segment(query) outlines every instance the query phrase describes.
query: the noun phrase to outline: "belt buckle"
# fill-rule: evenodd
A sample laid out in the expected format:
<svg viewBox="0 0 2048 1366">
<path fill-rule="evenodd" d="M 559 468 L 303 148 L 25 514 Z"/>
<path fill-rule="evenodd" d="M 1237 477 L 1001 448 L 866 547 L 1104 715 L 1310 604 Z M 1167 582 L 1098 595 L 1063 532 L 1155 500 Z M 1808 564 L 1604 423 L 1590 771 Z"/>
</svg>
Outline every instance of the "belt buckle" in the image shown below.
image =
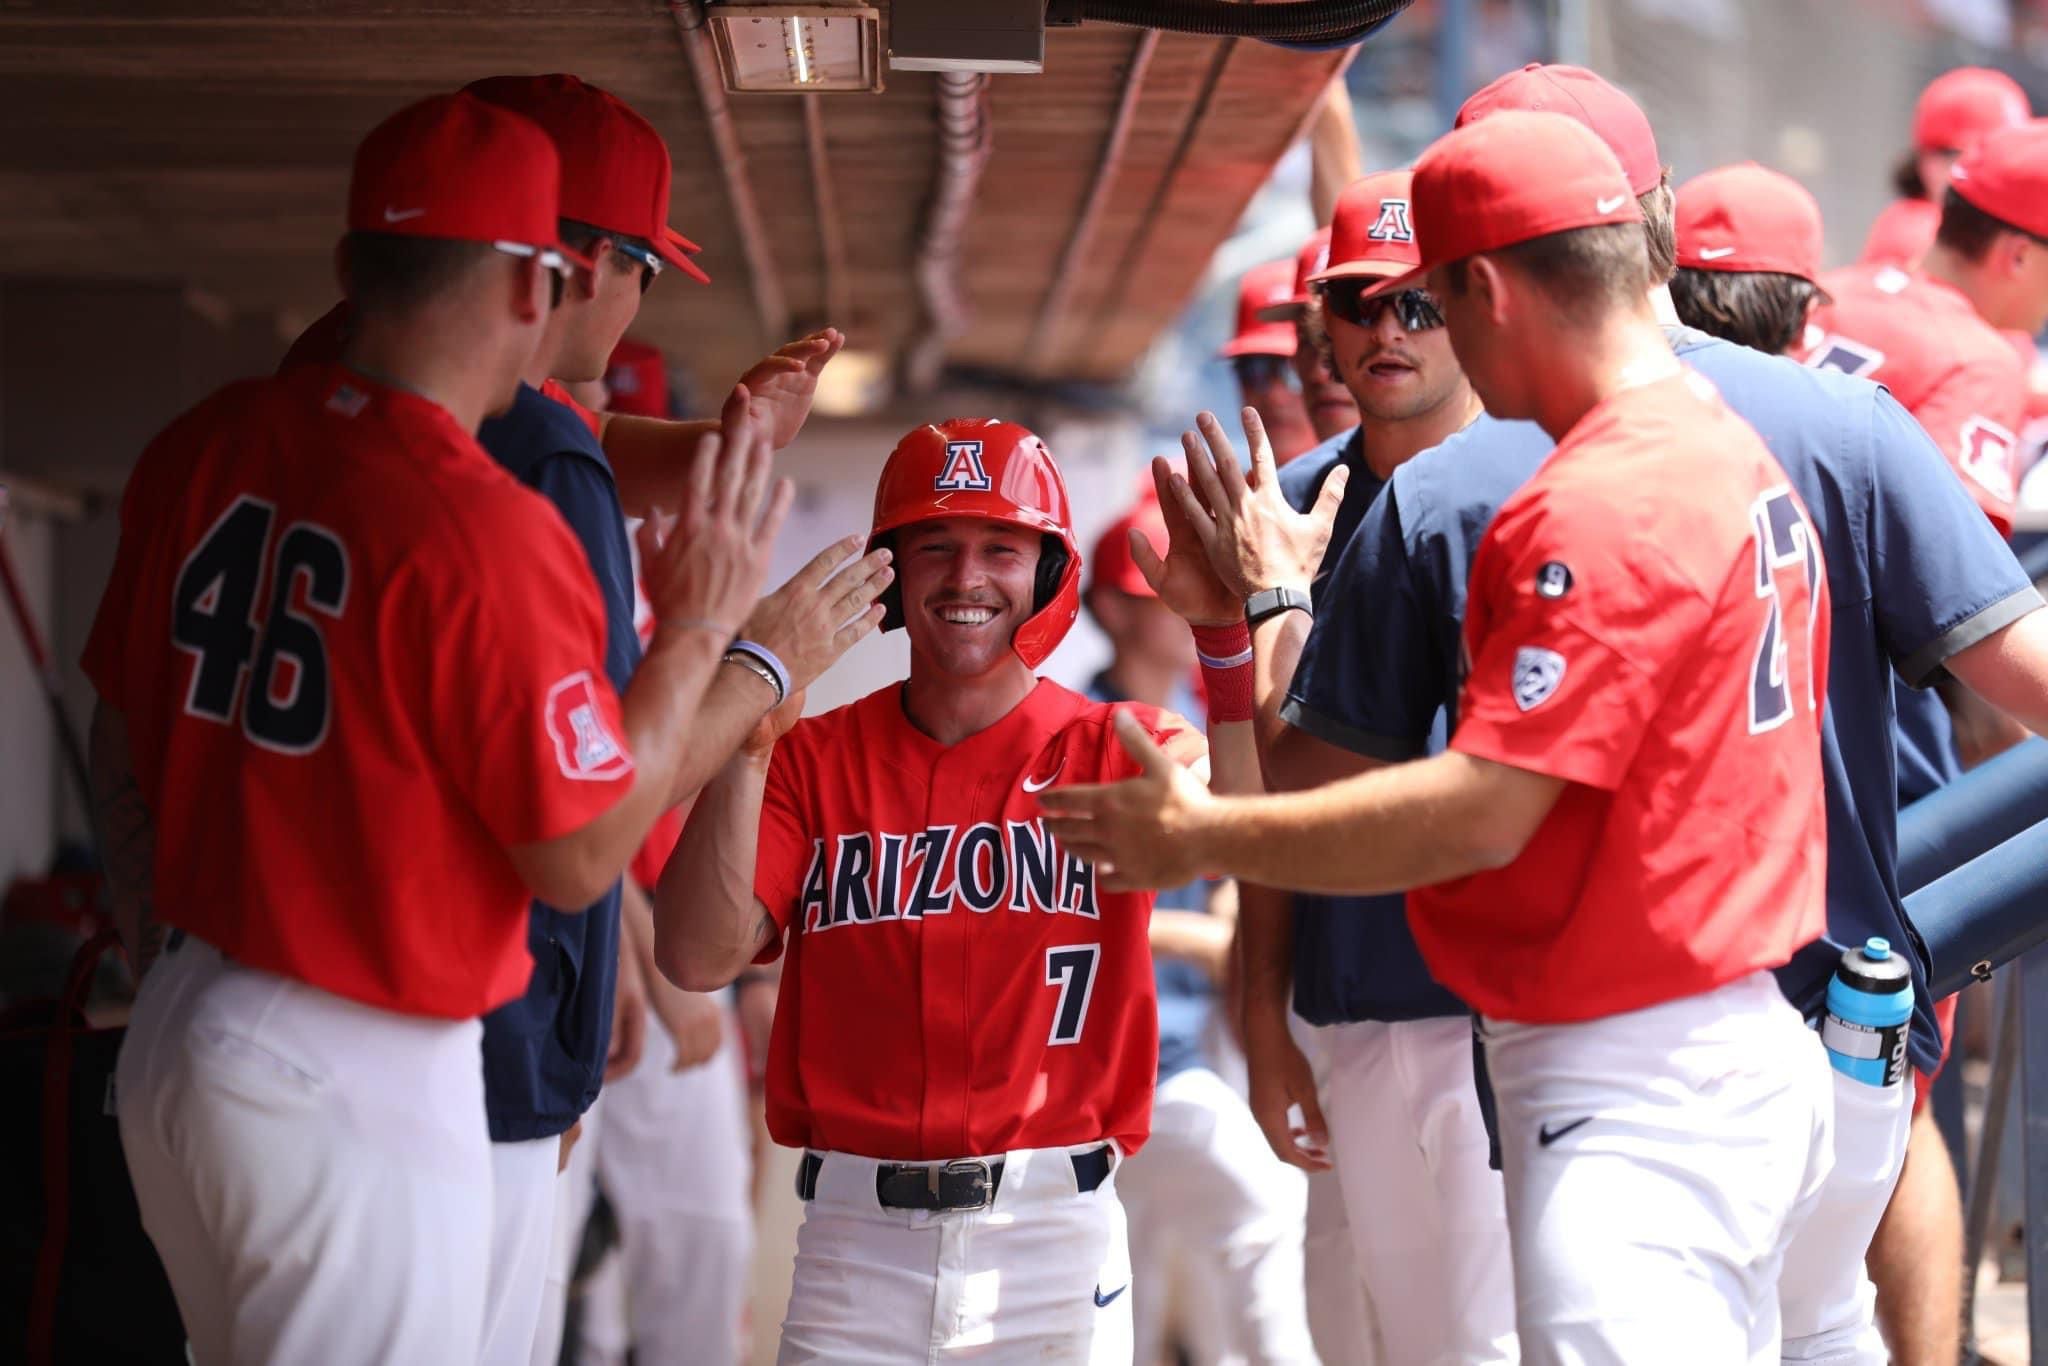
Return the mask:
<svg viewBox="0 0 2048 1366">
<path fill-rule="evenodd" d="M 992 1180 L 989 1162 L 981 1160 L 962 1159 L 927 1167 L 928 1186 L 936 1207 L 945 1210 L 965 1210 L 986 1209 L 992 1202 Z M 970 1200 L 963 1202 L 951 1198 L 951 1191 L 957 1189 L 949 1180 L 955 1177 L 966 1177 Z"/>
</svg>

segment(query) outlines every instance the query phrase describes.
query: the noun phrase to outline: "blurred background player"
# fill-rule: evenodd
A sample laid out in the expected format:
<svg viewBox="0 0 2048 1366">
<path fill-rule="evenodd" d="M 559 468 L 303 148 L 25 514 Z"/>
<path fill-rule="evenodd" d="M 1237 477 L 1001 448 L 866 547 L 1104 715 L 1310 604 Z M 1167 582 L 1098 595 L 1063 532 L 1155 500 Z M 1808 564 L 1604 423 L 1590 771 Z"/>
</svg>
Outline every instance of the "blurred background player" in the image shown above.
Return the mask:
<svg viewBox="0 0 2048 1366">
<path fill-rule="evenodd" d="M 1331 229 L 1325 226 L 1313 233 L 1297 254 L 1292 295 L 1287 300 L 1262 306 L 1256 315 L 1261 322 L 1287 322 L 1295 328 L 1295 348 L 1291 358 L 1303 403 L 1318 442 L 1326 442 L 1347 432 L 1359 420 L 1355 403 L 1340 378 L 1331 369 L 1318 303 L 1309 280 L 1328 265 Z"/>
<path fill-rule="evenodd" d="M 1304 1177 L 1272 1156 L 1242 1097 L 1216 1071 L 1218 987 L 1228 976 L 1235 894 L 1229 883 L 1198 881 L 1159 892 L 1149 926 L 1159 1013 L 1159 1066 L 1151 1138 L 1118 1173 L 1118 1189 L 1130 1222 L 1135 1362 L 1156 1366 L 1170 1342 L 1193 1363 L 1313 1362 L 1304 1307 L 1302 1248 L 1306 1193 Z M 1113 657 L 1086 689 L 1092 700 L 1109 703 L 1136 701 L 1193 719 L 1203 714 L 1192 689 L 1197 653 L 1185 622 L 1158 599 L 1133 556 L 1130 537 L 1139 534 L 1163 558 L 1169 544 L 1164 515 L 1149 483 L 1136 505 L 1102 534 L 1090 559 L 1084 602 L 1112 645 Z"/>
<path fill-rule="evenodd" d="M 1776 356 L 1802 350 L 1810 313 L 1828 297 L 1820 285 L 1823 227 L 1819 205 L 1799 182 L 1752 162 L 1708 170 L 1678 187 L 1674 220 L 1678 263 L 1670 289 L 1680 320 L 1690 327 Z"/>
<path fill-rule="evenodd" d="M 1916 268 L 1936 235 L 1953 162 L 1986 133 L 2028 121 L 2031 115 L 2028 97 L 2018 83 L 2003 73 L 1990 68 L 1968 67 L 1951 70 L 1929 83 L 1916 102 L 1912 123 L 1912 149 L 1902 157 L 1893 178 L 1901 197 L 1882 210 L 1867 235 L 1858 264 Z"/>
<path fill-rule="evenodd" d="M 1295 328 L 1286 322 L 1261 321 L 1262 311 L 1288 302 L 1293 297 L 1294 262 L 1274 260 L 1248 270 L 1240 281 L 1235 333 L 1217 354 L 1231 362 L 1243 404 L 1258 409 L 1275 430 L 1275 449 L 1283 462 L 1313 447 L 1318 439 L 1294 376 Z"/>
</svg>

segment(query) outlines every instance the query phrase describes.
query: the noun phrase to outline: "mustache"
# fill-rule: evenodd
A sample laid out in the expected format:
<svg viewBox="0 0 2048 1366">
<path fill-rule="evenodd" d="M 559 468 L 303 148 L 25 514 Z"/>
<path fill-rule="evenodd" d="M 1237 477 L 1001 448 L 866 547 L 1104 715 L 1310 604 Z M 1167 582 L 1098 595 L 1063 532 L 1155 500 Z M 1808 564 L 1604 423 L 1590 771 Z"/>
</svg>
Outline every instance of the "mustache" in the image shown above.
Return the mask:
<svg viewBox="0 0 2048 1366">
<path fill-rule="evenodd" d="M 1368 366 L 1385 361 L 1397 362 L 1413 368 L 1420 368 L 1420 362 L 1416 357 L 1399 347 L 1382 347 L 1362 355 L 1359 362 L 1360 366 Z"/>
</svg>

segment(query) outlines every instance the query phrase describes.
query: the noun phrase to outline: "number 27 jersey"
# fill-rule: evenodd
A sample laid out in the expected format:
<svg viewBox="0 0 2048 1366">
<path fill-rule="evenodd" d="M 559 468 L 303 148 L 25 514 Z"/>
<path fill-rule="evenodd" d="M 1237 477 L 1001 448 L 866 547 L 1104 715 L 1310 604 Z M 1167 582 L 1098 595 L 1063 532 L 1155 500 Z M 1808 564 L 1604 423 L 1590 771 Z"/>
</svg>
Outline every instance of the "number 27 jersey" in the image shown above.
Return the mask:
<svg viewBox="0 0 2048 1366">
<path fill-rule="evenodd" d="M 1055 785 L 1112 781 L 1136 772 L 1109 725 L 1115 709 L 1045 681 L 996 725 L 948 747 L 919 732 L 903 713 L 898 685 L 799 724 L 777 745 L 765 788 L 754 889 L 784 935 L 788 957 L 770 1048 L 766 1119 L 777 1142 L 886 1159 L 931 1160 L 1115 1139 L 1128 1154 L 1147 1136 L 1157 1056 L 1157 1018 L 1148 935 L 1153 894 L 1104 892 L 1090 864 L 1068 854 L 1044 830 L 1037 793 Z M 1161 740 L 1188 727 L 1170 713 L 1130 707 Z"/>
</svg>

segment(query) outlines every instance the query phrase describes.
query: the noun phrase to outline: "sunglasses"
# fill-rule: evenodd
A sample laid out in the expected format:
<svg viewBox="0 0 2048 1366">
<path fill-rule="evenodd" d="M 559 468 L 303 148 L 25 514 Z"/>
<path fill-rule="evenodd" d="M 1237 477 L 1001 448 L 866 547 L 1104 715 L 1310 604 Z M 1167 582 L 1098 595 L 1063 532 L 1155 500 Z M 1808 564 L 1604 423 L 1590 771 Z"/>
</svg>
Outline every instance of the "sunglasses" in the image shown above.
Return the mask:
<svg viewBox="0 0 2048 1366">
<path fill-rule="evenodd" d="M 650 289 L 654 280 L 662 271 L 664 263 L 656 253 L 635 243 L 616 238 L 611 239 L 616 251 L 644 267 L 640 279 L 640 288 L 643 295 Z"/>
<path fill-rule="evenodd" d="M 1232 363 L 1239 385 L 1249 389 L 1264 388 L 1281 381 L 1292 381 L 1293 374 L 1288 357 L 1264 354 L 1234 356 Z"/>
<path fill-rule="evenodd" d="M 1391 306 L 1402 329 L 1410 333 L 1442 327 L 1445 320 L 1436 299 L 1424 289 L 1407 289 L 1370 298 L 1365 296 L 1378 282 L 1370 280 L 1332 282 L 1323 287 L 1322 298 L 1326 312 L 1342 321 L 1361 327 L 1370 327 L 1376 324 L 1383 310 Z"/>
</svg>

